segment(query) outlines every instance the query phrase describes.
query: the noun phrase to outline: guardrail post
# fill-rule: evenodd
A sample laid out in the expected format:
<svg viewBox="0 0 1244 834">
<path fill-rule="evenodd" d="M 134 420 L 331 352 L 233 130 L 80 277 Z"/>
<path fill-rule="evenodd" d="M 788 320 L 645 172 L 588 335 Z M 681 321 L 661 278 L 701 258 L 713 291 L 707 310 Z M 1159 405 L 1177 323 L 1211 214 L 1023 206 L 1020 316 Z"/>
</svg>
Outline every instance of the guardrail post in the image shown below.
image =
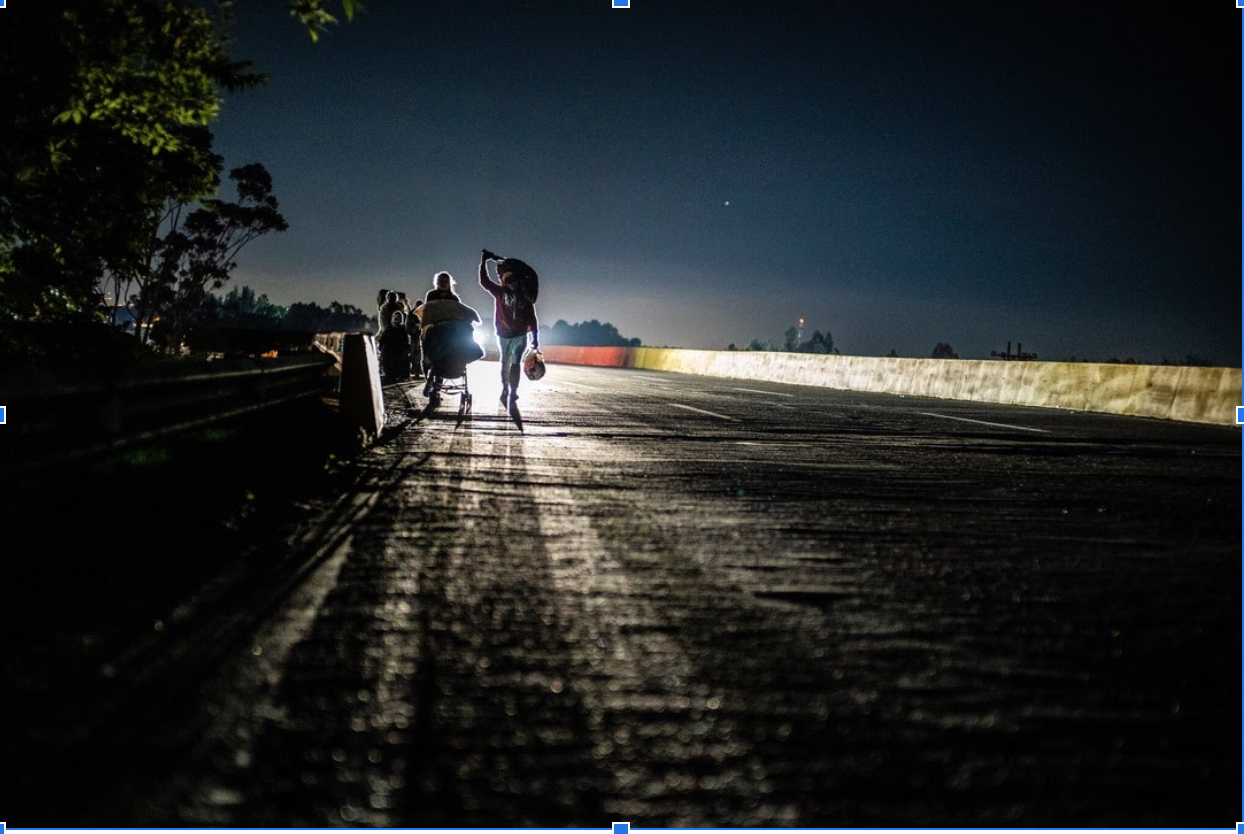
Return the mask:
<svg viewBox="0 0 1244 834">
<path fill-rule="evenodd" d="M 384 404 L 379 372 L 379 362 L 374 337 L 366 333 L 346 334 L 343 349 L 340 399 L 341 413 L 350 418 L 372 437 L 378 435 L 384 424 Z"/>
</svg>

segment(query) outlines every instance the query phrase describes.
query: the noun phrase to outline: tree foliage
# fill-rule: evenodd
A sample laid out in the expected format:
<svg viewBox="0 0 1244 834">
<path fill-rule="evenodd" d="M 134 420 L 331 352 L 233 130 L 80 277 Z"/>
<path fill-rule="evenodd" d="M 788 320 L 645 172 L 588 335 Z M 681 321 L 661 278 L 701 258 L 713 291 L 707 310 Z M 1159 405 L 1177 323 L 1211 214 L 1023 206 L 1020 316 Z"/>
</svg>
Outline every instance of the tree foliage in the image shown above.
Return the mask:
<svg viewBox="0 0 1244 834">
<path fill-rule="evenodd" d="M 827 330 L 824 334 L 818 330 L 808 339 L 801 342 L 799 338 L 799 330 L 792 326 L 784 333 L 783 346 L 784 352 L 792 352 L 822 354 L 833 354 L 837 352 L 834 347 L 832 335 Z M 775 350 L 771 343 L 753 340 L 752 344 L 747 350 Z"/>
<path fill-rule="evenodd" d="M 285 307 L 273 303 L 264 295 L 258 295 L 249 286 L 234 286 L 223 297 L 209 292 L 201 302 L 196 318 L 196 324 L 209 328 L 298 331 L 303 332 L 363 332 L 373 329 L 374 322 L 363 310 L 355 306 L 333 301 L 326 307 L 310 302 L 297 302 Z"/>
<path fill-rule="evenodd" d="M 563 320 L 559 320 L 550 328 L 542 328 L 541 343 L 552 345 L 585 346 L 626 346 L 637 347 L 641 345 L 640 339 L 623 337 L 614 325 L 593 320 L 572 325 Z"/>
<path fill-rule="evenodd" d="M 339 22 L 338 18 L 329 10 L 339 5 L 347 20 L 351 20 L 357 15 L 364 11 L 367 5 L 366 0 L 340 0 L 336 3 L 329 0 L 285 0 L 285 5 L 291 16 L 306 27 L 312 40 L 318 40 L 319 36 L 331 26 Z M 217 0 L 216 4 L 226 20 L 231 20 L 237 4 L 236 0 Z"/>
<path fill-rule="evenodd" d="M 160 318 L 169 347 L 177 348 L 192 324 L 207 293 L 223 286 L 236 264 L 236 257 L 240 250 L 259 236 L 289 228 L 272 191 L 272 179 L 261 164 L 255 163 L 231 170 L 229 176 L 238 190 L 236 202 L 216 198 L 205 199 L 193 211 L 182 201 L 171 201 L 167 231 L 151 248 L 152 255 L 145 268 L 135 272 L 140 284 L 139 317 L 150 324 Z"/>
<path fill-rule="evenodd" d="M 831 354 L 836 353 L 833 342 L 832 335 L 827 331 L 823 334 L 819 331 L 815 331 L 809 340 L 799 345 L 799 352 L 821 354 Z"/>
<path fill-rule="evenodd" d="M 949 359 L 958 359 L 959 355 L 955 352 L 953 348 L 949 343 L 940 342 L 935 345 L 931 354 L 932 358 Z"/>
<path fill-rule="evenodd" d="M 229 292 L 222 297 L 208 293 L 201 303 L 197 318 L 201 322 L 216 326 L 247 327 L 257 329 L 273 328 L 279 326 L 287 314 L 286 309 L 271 302 L 266 295 L 257 295 L 253 289 L 245 285 L 232 287 Z"/>
<path fill-rule="evenodd" d="M 327 332 L 361 332 L 375 330 L 375 323 L 373 317 L 368 316 L 362 309 L 355 306 L 332 301 L 326 309 L 314 303 L 298 302 L 290 305 L 283 323 L 286 329 L 304 331 Z"/>
<path fill-rule="evenodd" d="M 10 256 L 0 294 L 0 312 L 18 318 L 61 318 L 79 316 L 94 308 L 93 290 L 104 269 L 123 269 L 138 253 L 134 244 L 144 238 L 150 211 L 168 198 L 210 193 L 215 188 L 218 165 L 206 125 L 219 109 L 218 89 L 249 83 L 242 69 L 228 61 L 222 42 L 207 14 L 182 3 L 152 3 L 133 0 L 45 0 L 16 8 L 0 32 L 0 182 L 0 244 Z"/>
<path fill-rule="evenodd" d="M 0 34 L 0 207 L 0 316 L 5 321 L 72 320 L 94 316 L 101 275 L 130 273 L 150 260 L 151 227 L 169 201 L 189 201 L 216 193 L 222 162 L 213 152 L 209 124 L 218 114 L 223 93 L 260 85 L 266 78 L 228 56 L 230 0 L 210 4 L 179 0 L 38 0 L 8 8 Z M 362 8 L 360 0 L 284 0 L 288 11 L 315 37 L 336 19 L 330 10 L 340 7 L 348 19 Z"/>
</svg>

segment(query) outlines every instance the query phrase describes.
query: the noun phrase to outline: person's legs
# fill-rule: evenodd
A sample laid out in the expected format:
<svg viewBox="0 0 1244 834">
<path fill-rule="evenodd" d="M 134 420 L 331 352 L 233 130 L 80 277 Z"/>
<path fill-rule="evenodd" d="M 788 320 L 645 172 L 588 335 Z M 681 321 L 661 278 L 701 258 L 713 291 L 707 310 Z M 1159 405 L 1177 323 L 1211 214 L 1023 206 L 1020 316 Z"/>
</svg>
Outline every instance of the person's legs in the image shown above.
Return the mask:
<svg viewBox="0 0 1244 834">
<path fill-rule="evenodd" d="M 509 392 L 508 358 L 507 353 L 508 340 L 498 335 L 497 339 L 500 363 L 501 387 L 500 401 L 503 406 L 508 406 Z"/>
<path fill-rule="evenodd" d="M 424 388 L 424 396 L 430 397 L 437 387 L 436 378 L 440 376 L 439 367 L 445 359 L 445 334 L 443 325 L 439 324 L 429 327 L 424 336 L 423 346 L 426 382 Z"/>
<path fill-rule="evenodd" d="M 420 333 L 416 328 L 410 332 L 411 362 L 411 375 L 417 378 L 421 378 L 425 375 L 423 353 Z"/>
<path fill-rule="evenodd" d="M 515 337 L 499 338 L 501 358 L 502 388 L 501 402 L 513 411 L 517 398 L 517 391 L 522 372 L 522 360 L 527 344 L 527 336 L 525 334 Z"/>
<path fill-rule="evenodd" d="M 510 389 L 510 396 L 509 407 L 513 410 L 516 406 L 518 398 L 518 393 L 519 381 L 522 376 L 522 372 L 521 363 L 515 363 L 509 367 Z"/>
</svg>

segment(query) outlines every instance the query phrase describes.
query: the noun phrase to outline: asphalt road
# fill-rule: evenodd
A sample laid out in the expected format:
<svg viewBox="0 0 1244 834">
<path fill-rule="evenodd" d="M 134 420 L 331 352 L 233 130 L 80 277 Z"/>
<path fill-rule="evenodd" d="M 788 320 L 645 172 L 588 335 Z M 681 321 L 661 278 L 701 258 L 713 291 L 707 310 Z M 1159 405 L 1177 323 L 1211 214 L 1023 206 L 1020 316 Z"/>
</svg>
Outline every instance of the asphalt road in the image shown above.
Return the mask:
<svg viewBox="0 0 1244 834">
<path fill-rule="evenodd" d="M 474 413 L 460 422 L 454 399 L 425 414 L 418 386 L 389 387 L 389 430 L 358 463 L 357 479 L 289 537 L 282 570 L 222 578 L 187 600 L 157 649 L 171 671 L 151 671 L 144 709 L 125 710 L 105 768 L 66 804 L 74 821 L 96 825 L 493 826 L 784 826 L 1232 826 L 1241 816 L 1241 438 L 1238 430 L 1098 415 L 906 398 L 644 372 L 551 366 L 545 381 L 523 384 L 521 429 L 498 405 L 495 364 L 471 365 Z"/>
</svg>

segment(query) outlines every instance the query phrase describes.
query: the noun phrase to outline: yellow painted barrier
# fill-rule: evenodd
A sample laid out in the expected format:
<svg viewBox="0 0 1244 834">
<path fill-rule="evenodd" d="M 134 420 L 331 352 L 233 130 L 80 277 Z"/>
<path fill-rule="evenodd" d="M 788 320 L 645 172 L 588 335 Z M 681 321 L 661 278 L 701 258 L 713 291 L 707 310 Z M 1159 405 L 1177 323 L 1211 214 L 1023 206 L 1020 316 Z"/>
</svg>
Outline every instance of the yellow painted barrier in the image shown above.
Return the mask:
<svg viewBox="0 0 1244 834">
<path fill-rule="evenodd" d="M 1241 369 L 1077 363 L 892 358 L 742 351 L 704 351 L 662 348 L 596 348 L 545 346 L 542 352 L 550 363 L 636 368 L 749 380 L 762 380 L 848 390 L 1119 414 L 1210 424 L 1235 425 L 1235 407 L 1241 405 Z"/>
</svg>

